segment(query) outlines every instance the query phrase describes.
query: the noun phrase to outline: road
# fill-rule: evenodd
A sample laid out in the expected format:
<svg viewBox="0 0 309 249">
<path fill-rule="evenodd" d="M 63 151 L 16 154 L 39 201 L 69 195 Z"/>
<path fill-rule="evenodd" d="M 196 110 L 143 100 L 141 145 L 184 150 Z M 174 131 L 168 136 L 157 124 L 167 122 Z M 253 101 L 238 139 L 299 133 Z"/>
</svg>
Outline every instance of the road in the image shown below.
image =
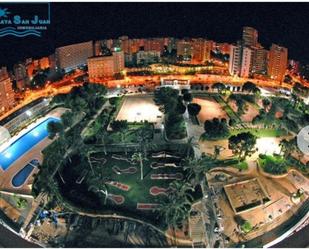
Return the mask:
<svg viewBox="0 0 309 249">
<path fill-rule="evenodd" d="M 18 236 L 12 232 L 1 225 L 0 226 L 0 247 L 11 248 L 39 248 L 41 247 L 37 245 L 29 242 Z"/>
<path fill-rule="evenodd" d="M 309 225 L 307 225 L 307 226 L 300 230 L 300 231 L 289 237 L 277 244 L 272 247 L 276 248 L 304 248 L 309 247 L 309 236 L 308 238 L 309 230 Z"/>
<path fill-rule="evenodd" d="M 7 112 L 0 116 L 0 120 L 4 119 L 6 117 L 15 112 L 24 106 L 39 98 L 43 97 L 47 97 L 54 96 L 58 94 L 64 94 L 70 92 L 73 87 L 82 85 L 81 84 L 81 83 L 76 82 L 73 80 L 84 74 L 83 72 L 79 72 L 58 82 L 56 82 L 50 85 L 46 85 L 45 89 L 40 89 L 36 90 L 26 91 L 24 98 L 21 103 L 20 103 L 13 108 Z"/>
</svg>

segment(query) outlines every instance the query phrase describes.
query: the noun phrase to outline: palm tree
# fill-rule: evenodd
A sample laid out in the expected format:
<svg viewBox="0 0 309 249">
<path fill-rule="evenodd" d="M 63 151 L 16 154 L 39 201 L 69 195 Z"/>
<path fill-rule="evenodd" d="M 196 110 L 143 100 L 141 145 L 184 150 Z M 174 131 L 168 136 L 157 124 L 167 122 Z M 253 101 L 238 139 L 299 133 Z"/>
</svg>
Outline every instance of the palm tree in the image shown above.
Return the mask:
<svg viewBox="0 0 309 249">
<path fill-rule="evenodd" d="M 108 187 L 107 182 L 111 179 L 104 179 L 102 175 L 100 174 L 94 174 L 94 173 L 87 179 L 88 185 L 89 183 L 88 191 L 93 191 L 93 192 L 102 194 L 105 196 L 104 200 L 104 204 L 105 206 L 109 195 L 108 191 Z"/>
<path fill-rule="evenodd" d="M 281 149 L 281 151 L 279 152 L 283 153 L 284 158 L 286 158 L 290 155 L 295 151 L 295 145 L 293 139 L 289 140 L 285 139 L 282 139 L 279 144 L 279 145 Z"/>
<path fill-rule="evenodd" d="M 183 164 L 183 168 L 189 172 L 188 176 L 186 177 L 191 180 L 192 180 L 194 186 L 198 185 L 204 177 L 205 172 L 206 172 L 212 168 L 216 165 L 218 161 L 215 159 L 211 158 L 207 156 L 201 156 L 203 157 L 197 159 L 195 158 L 189 158 L 187 157 L 182 164 Z"/>
<path fill-rule="evenodd" d="M 108 133 L 103 127 L 99 130 L 98 135 L 100 144 L 103 145 L 103 150 L 105 155 L 107 155 L 106 144 L 107 146 L 108 138 Z"/>
<path fill-rule="evenodd" d="M 143 152 L 145 157 L 147 157 L 148 150 L 156 148 L 156 144 L 152 143 L 151 144 L 150 130 L 152 129 L 149 123 L 147 122 L 145 122 L 144 126 L 137 130 L 137 136 L 138 142 L 140 146 L 140 148 Z"/>
<path fill-rule="evenodd" d="M 172 189 L 172 193 L 175 192 L 176 192 L 178 196 L 185 197 L 189 200 L 191 199 L 191 200 L 193 199 L 191 195 L 187 192 L 189 191 L 193 191 L 192 192 L 196 191 L 194 189 L 189 183 L 175 180 L 169 184 L 170 189 Z"/>
<path fill-rule="evenodd" d="M 214 159 L 216 160 L 220 154 L 221 151 L 221 147 L 217 145 L 215 145 L 214 150 Z"/>
<path fill-rule="evenodd" d="M 134 162 L 138 162 L 140 164 L 141 180 L 143 180 L 143 165 L 144 167 L 143 162 L 144 160 L 148 160 L 147 157 L 144 156 L 142 152 L 137 152 L 138 153 L 134 153 L 132 156 L 131 160 Z"/>
<path fill-rule="evenodd" d="M 168 198 L 164 200 L 158 209 L 160 216 L 164 218 L 166 224 L 170 226 L 173 230 L 174 234 L 174 238 L 176 239 L 176 228 L 182 226 L 184 221 L 189 217 L 190 212 L 193 198 L 188 191 L 195 191 L 188 183 L 184 183 L 179 181 L 173 181 L 170 185 L 171 190 L 168 194 Z"/>
<path fill-rule="evenodd" d="M 186 157 L 190 157 L 190 155 L 191 149 L 198 148 L 198 144 L 194 142 L 194 137 L 190 137 L 185 144 L 184 143 L 186 153 Z"/>
</svg>

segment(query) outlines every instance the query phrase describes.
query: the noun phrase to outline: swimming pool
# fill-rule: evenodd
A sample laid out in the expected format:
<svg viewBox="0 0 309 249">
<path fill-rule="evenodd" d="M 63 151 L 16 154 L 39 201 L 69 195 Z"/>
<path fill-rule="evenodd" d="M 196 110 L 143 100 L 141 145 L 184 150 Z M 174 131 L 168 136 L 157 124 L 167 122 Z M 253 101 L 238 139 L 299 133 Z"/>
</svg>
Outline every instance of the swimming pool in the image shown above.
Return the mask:
<svg viewBox="0 0 309 249">
<path fill-rule="evenodd" d="M 39 164 L 38 160 L 35 159 L 31 161 L 15 175 L 12 180 L 12 185 L 15 187 L 21 187 L 25 182 L 28 178 L 30 174 L 31 174 L 35 167 L 37 167 Z"/>
<path fill-rule="evenodd" d="M 25 134 L 19 138 L 0 153 L 0 164 L 1 168 L 5 171 L 6 170 L 18 159 L 37 144 L 48 136 L 48 132 L 47 127 L 48 123 L 53 121 L 57 122 L 61 121 L 58 118 L 50 117 L 45 120 L 30 130 Z"/>
</svg>

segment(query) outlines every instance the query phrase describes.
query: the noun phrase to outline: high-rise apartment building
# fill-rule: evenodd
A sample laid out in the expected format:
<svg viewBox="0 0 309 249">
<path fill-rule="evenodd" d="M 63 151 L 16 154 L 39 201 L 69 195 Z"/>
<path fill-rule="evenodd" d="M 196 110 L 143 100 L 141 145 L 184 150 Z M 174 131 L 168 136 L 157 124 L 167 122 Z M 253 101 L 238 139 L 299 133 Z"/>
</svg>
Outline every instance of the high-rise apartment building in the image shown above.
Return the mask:
<svg viewBox="0 0 309 249">
<path fill-rule="evenodd" d="M 294 74 L 299 74 L 300 72 L 300 65 L 299 61 L 293 60 L 289 60 L 288 63 L 288 67 L 291 73 Z"/>
<path fill-rule="evenodd" d="M 245 46 L 257 46 L 258 40 L 258 31 L 255 29 L 251 27 L 243 27 L 242 39 L 244 47 Z"/>
<path fill-rule="evenodd" d="M 125 59 L 124 52 L 122 51 L 114 51 L 112 54 L 113 59 L 114 63 L 114 72 L 117 73 L 121 72 L 124 69 L 125 65 Z"/>
<path fill-rule="evenodd" d="M 249 77 L 251 73 L 253 62 L 253 50 L 249 47 L 247 47 L 243 46 L 241 42 L 237 42 L 239 43 L 236 45 L 231 45 L 230 48 L 229 70 L 229 71 L 231 75 L 233 75 L 241 77 Z"/>
<path fill-rule="evenodd" d="M 110 56 L 97 56 L 88 58 L 87 62 L 88 66 L 88 70 L 89 78 L 90 82 L 94 82 L 94 81 L 102 79 L 106 77 L 113 77 L 116 73 L 120 73 L 124 68 L 124 55 L 123 51 L 116 51 Z"/>
<path fill-rule="evenodd" d="M 282 81 L 284 78 L 287 67 L 288 57 L 288 49 L 284 47 L 274 44 L 272 44 L 269 54 L 268 73 L 272 80 L 273 79 L 278 81 Z"/>
<path fill-rule="evenodd" d="M 229 72 L 231 75 L 235 75 L 239 76 L 240 75 L 240 71 L 242 55 L 242 46 L 239 44 L 235 45 L 231 45 L 230 47 L 229 68 Z"/>
<path fill-rule="evenodd" d="M 253 48 L 254 54 L 253 64 L 252 71 L 253 74 L 267 75 L 267 70 L 268 56 L 269 52 L 261 46 Z"/>
<path fill-rule="evenodd" d="M 177 53 L 177 57 L 182 60 L 185 61 L 191 61 L 192 57 L 192 54 L 193 50 L 191 41 L 184 39 L 182 40 L 177 40 L 176 45 Z"/>
<path fill-rule="evenodd" d="M 247 47 L 243 47 L 242 52 L 241 60 L 240 75 L 238 76 L 246 78 L 250 76 L 252 70 L 253 60 L 253 51 L 251 48 Z"/>
<path fill-rule="evenodd" d="M 164 38 L 149 38 L 144 40 L 144 51 L 156 51 L 162 53 L 163 53 L 164 49 Z"/>
<path fill-rule="evenodd" d="M 147 65 L 153 63 L 158 63 L 160 60 L 160 52 L 156 51 L 140 51 L 135 54 L 135 59 L 136 63 L 138 66 L 143 65 Z"/>
<path fill-rule="evenodd" d="M 19 90 L 23 90 L 29 83 L 29 79 L 27 71 L 27 68 L 25 64 L 23 63 L 18 63 L 13 66 L 13 73 L 15 77 L 16 85 L 16 86 Z"/>
<path fill-rule="evenodd" d="M 85 42 L 56 48 L 55 54 L 56 58 L 56 62 L 58 69 L 63 69 L 67 71 L 77 68 L 77 67 L 87 63 L 87 58 L 93 56 L 93 43 L 94 42 L 90 41 L 89 42 Z"/>
<path fill-rule="evenodd" d="M 6 111 L 14 106 L 15 102 L 14 96 L 15 96 L 12 86 L 12 83 L 8 73 L 6 67 L 2 67 L 0 70 L 0 114 L 4 113 Z"/>
<path fill-rule="evenodd" d="M 200 38 L 196 39 L 193 39 L 192 42 L 192 61 L 196 63 L 203 63 L 210 60 L 211 51 L 212 49 L 212 45 L 211 41 L 208 41 L 204 39 Z"/>
<path fill-rule="evenodd" d="M 230 52 L 231 47 L 230 49 L 231 44 L 227 43 L 216 43 L 215 47 L 217 51 L 218 50 L 220 53 L 225 54 L 229 54 Z"/>
</svg>

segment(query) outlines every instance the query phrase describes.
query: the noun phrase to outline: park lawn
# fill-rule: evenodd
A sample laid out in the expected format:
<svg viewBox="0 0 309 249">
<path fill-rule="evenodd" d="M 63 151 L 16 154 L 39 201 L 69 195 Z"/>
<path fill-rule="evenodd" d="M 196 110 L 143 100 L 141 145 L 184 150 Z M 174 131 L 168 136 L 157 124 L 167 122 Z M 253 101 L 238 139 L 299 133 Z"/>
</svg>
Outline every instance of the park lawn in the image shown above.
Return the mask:
<svg viewBox="0 0 309 249">
<path fill-rule="evenodd" d="M 224 101 L 224 99 L 219 95 L 217 95 L 213 97 L 220 105 L 227 114 L 229 118 L 234 120 L 238 122 L 239 123 L 241 123 L 241 119 L 239 117 L 233 110 L 228 103 Z"/>
<path fill-rule="evenodd" d="M 263 137 L 279 137 L 288 135 L 288 133 L 286 130 L 282 129 L 269 129 L 265 128 L 261 129 L 249 128 L 243 128 L 245 129 L 231 130 L 230 129 L 230 134 L 232 135 L 236 135 L 243 132 L 249 132 L 258 137 L 258 138 Z"/>
<path fill-rule="evenodd" d="M 121 205 L 127 208 L 132 209 L 132 211 L 136 211 L 136 203 L 156 203 L 166 197 L 162 195 L 157 196 L 153 196 L 148 192 L 152 186 L 157 186 L 165 188 L 168 188 L 170 182 L 174 180 L 151 180 L 151 174 L 170 173 L 176 173 L 178 172 L 183 173 L 183 170 L 180 168 L 174 168 L 170 167 L 166 168 L 153 169 L 149 166 L 153 162 L 158 161 L 151 158 L 144 162 L 144 178 L 142 181 L 140 178 L 140 163 L 130 164 L 129 162 L 112 158 L 111 155 L 105 156 L 104 153 L 96 153 L 96 157 L 103 157 L 107 159 L 107 162 L 103 165 L 94 170 L 102 170 L 105 177 L 110 177 L 113 181 L 117 181 L 129 185 L 130 187 L 129 191 L 124 191 L 112 186 L 108 187 L 111 194 L 123 195 L 125 198 L 125 202 Z M 133 174 L 121 174 L 119 175 L 114 172 L 112 168 L 113 166 L 116 166 L 120 169 L 125 169 L 131 167 L 136 167 L 137 172 Z M 116 206 L 110 201 L 107 203 L 111 206 Z M 128 152 L 128 159 L 133 155 Z"/>
<path fill-rule="evenodd" d="M 236 164 L 232 165 L 232 167 L 233 167 L 240 170 L 240 171 L 243 170 L 247 170 L 248 168 L 248 163 L 245 161 L 241 161 L 243 162 L 240 162 Z"/>
<path fill-rule="evenodd" d="M 124 143 L 138 143 L 138 136 L 137 132 L 139 128 L 141 128 L 146 124 L 140 123 L 135 123 L 137 124 L 131 123 L 129 123 L 129 131 L 125 133 L 124 139 L 125 139 Z M 121 143 L 121 134 L 118 132 L 116 132 L 110 131 L 108 136 L 110 140 L 110 143 Z M 153 137 L 154 131 L 154 127 L 152 124 L 151 127 L 148 131 L 147 129 L 147 137 L 148 135 L 151 139 Z"/>
<path fill-rule="evenodd" d="M 271 174 L 278 175 L 282 174 L 287 172 L 288 166 L 287 167 L 287 162 L 282 156 L 276 155 L 260 155 L 258 159 L 259 166 L 266 172 Z"/>
<path fill-rule="evenodd" d="M 90 174 L 91 168 L 89 163 L 84 161 L 83 167 L 80 163 L 73 158 L 71 164 L 66 165 L 63 169 L 62 175 L 66 183 L 61 187 L 61 192 L 69 201 L 82 208 L 94 210 L 100 212 L 105 210 L 106 211 L 119 212 L 126 215 L 140 218 L 153 223 L 164 229 L 166 224 L 162 221 L 158 220 L 158 213 L 152 210 L 137 210 L 137 203 L 155 203 L 159 204 L 163 202 L 166 197 L 165 195 L 152 196 L 149 191 L 152 186 L 156 186 L 164 188 L 168 188 L 170 183 L 175 180 L 168 180 L 164 179 L 152 180 L 150 174 L 154 174 L 171 173 L 169 174 L 182 173 L 185 177 L 185 173 L 182 168 L 166 167 L 165 168 L 153 169 L 149 166 L 153 162 L 158 161 L 162 162 L 162 159 L 152 159 L 149 155 L 149 160 L 144 161 L 144 180 L 140 179 L 140 163 L 132 164 L 123 160 L 119 160 L 112 158 L 112 154 L 105 155 L 102 151 L 91 154 L 97 158 L 103 158 L 107 159 L 106 164 L 98 163 L 92 166 L 96 173 L 101 173 L 103 178 L 107 177 L 108 179 L 122 183 L 130 186 L 128 192 L 107 184 L 109 194 L 122 195 L 125 199 L 124 203 L 120 205 L 115 204 L 110 199 L 104 206 L 104 196 L 88 190 L 89 186 L 87 182 L 87 178 L 80 184 L 76 184 L 76 179 L 80 177 L 85 168 Z M 137 171 L 133 174 L 116 174 L 111 167 L 116 166 L 120 169 L 125 169 L 131 167 L 136 167 Z M 125 156 L 130 159 L 133 153 L 124 154 L 126 153 L 121 153 L 122 156 Z M 194 193 L 195 198 L 200 198 L 199 193 Z M 177 159 L 176 165 L 179 165 L 181 159 Z M 163 161 L 166 162 L 172 162 L 170 158 Z M 120 153 L 114 153 L 119 155 Z"/>
</svg>

